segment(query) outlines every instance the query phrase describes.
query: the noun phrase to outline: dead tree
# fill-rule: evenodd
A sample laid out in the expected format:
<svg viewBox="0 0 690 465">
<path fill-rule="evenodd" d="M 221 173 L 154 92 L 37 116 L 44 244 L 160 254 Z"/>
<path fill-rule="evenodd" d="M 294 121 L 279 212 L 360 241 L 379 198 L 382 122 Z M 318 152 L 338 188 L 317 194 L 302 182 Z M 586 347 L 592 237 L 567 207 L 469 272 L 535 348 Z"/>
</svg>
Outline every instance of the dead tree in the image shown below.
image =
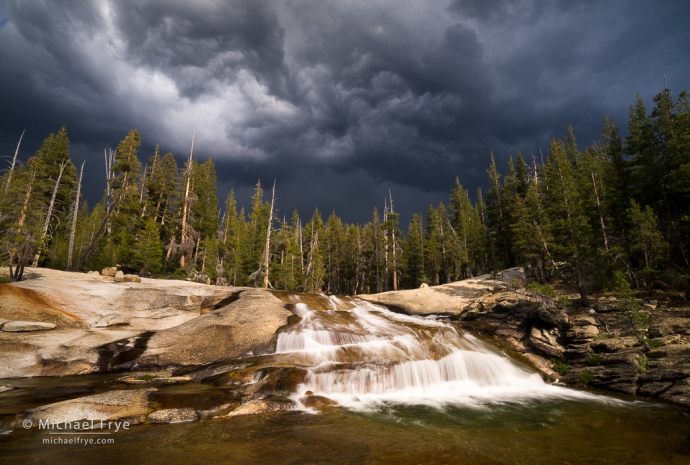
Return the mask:
<svg viewBox="0 0 690 465">
<path fill-rule="evenodd" d="M 114 209 L 118 206 L 126 191 L 125 186 L 126 186 L 127 178 L 129 173 L 125 171 L 122 183 L 122 187 L 118 196 L 108 207 L 99 227 L 96 233 L 92 235 L 90 242 L 84 254 L 80 258 L 75 268 L 76 269 L 81 269 L 94 247 L 98 239 L 109 223 L 109 219 Z"/>
<path fill-rule="evenodd" d="M 107 207 L 109 210 L 113 203 L 112 195 L 113 195 L 111 183 L 112 183 L 113 175 L 112 169 L 115 153 L 112 149 L 108 151 L 104 148 L 104 152 L 106 175 L 106 201 Z M 107 231 L 110 235 L 111 229 L 109 222 L 107 224 Z"/>
<path fill-rule="evenodd" d="M 187 179 L 184 203 L 183 207 L 183 211 L 181 233 L 181 245 L 185 243 L 186 235 L 186 225 L 188 209 L 189 197 L 189 193 L 192 174 L 192 159 L 193 153 L 194 139 L 195 133 L 193 132 L 192 142 L 191 147 L 190 154 L 185 173 Z M 185 262 L 185 258 L 183 253 L 180 258 L 180 266 L 184 268 Z"/>
<path fill-rule="evenodd" d="M 392 241 L 392 258 L 393 264 L 392 262 L 393 270 L 393 290 L 397 291 L 397 278 L 396 255 L 396 246 L 395 229 L 395 225 L 391 225 Z M 389 188 L 390 206 L 390 211 L 391 215 L 394 212 L 393 207 L 393 203 L 392 194 Z"/>
<path fill-rule="evenodd" d="M 49 206 L 44 225 L 39 238 L 41 242 L 45 241 L 46 236 L 48 232 L 49 225 L 54 205 L 62 175 L 67 164 L 65 163 L 60 165 L 60 169 L 58 177 L 56 181 L 54 189 Z M 39 247 L 34 257 L 32 265 L 33 267 L 37 267 L 38 265 L 39 258 L 43 248 L 43 244 L 39 244 Z"/>
<path fill-rule="evenodd" d="M 275 193 L 275 187 L 276 183 L 274 179 L 274 183 L 272 191 L 272 197 L 269 214 L 266 238 L 265 246 L 262 258 L 262 263 L 259 269 L 253 273 L 250 277 L 252 280 L 256 280 L 263 274 L 263 287 L 266 288 L 270 287 L 273 288 L 269 280 L 270 247 L 270 240 L 274 215 Z"/>
<path fill-rule="evenodd" d="M 16 161 L 21 142 L 22 141 L 25 130 L 24 130 L 21 135 L 16 148 L 8 176 L 5 186 L 5 193 L 7 193 L 9 189 L 11 180 L 16 163 Z"/>
<path fill-rule="evenodd" d="M 79 207 L 80 193 L 81 186 L 85 161 L 82 164 L 76 196 L 72 221 L 68 251 L 67 271 L 71 271 L 72 261 L 73 247 L 74 243 L 78 212 Z"/>
</svg>

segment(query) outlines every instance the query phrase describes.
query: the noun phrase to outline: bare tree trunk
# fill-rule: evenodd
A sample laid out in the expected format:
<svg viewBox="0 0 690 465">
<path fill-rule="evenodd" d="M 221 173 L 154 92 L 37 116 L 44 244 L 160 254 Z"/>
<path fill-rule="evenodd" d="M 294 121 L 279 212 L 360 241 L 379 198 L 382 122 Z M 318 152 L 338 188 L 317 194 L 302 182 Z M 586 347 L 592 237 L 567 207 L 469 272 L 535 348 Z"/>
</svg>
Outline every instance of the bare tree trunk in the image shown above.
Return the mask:
<svg viewBox="0 0 690 465">
<path fill-rule="evenodd" d="M 274 184 L 272 191 L 272 197 L 270 210 L 267 229 L 267 234 L 264 252 L 263 262 L 264 276 L 263 282 L 264 288 L 268 288 L 269 284 L 269 268 L 270 246 L 270 239 L 272 227 L 273 216 L 275 197 L 275 179 Z"/>
<path fill-rule="evenodd" d="M 380 276 L 379 261 L 380 263 L 379 248 L 379 241 L 378 239 L 379 233 L 376 229 L 376 226 L 374 226 L 374 236 L 375 250 L 376 272 L 376 285 L 377 287 L 376 292 L 379 293 L 381 292 Z"/>
<path fill-rule="evenodd" d="M 190 153 L 186 171 L 187 178 L 187 182 L 184 202 L 183 211 L 181 237 L 181 244 L 185 244 L 186 234 L 186 224 L 188 208 L 188 203 L 189 193 L 192 171 L 192 158 L 194 141 L 194 137 L 195 133 L 193 135 Z M 184 267 L 185 261 L 184 254 L 181 254 L 180 262 L 180 266 Z"/>
<path fill-rule="evenodd" d="M 95 235 L 93 235 L 84 255 L 81 256 L 75 268 L 79 269 L 83 266 L 92 250 L 98 238 L 109 223 L 110 216 L 115 208 L 120 202 L 124 194 L 126 189 L 123 187 L 120 191 L 117 199 L 113 202 L 109 206 L 98 230 Z M 122 183 L 122 187 L 126 185 L 127 178 L 129 173 L 125 172 Z"/>
<path fill-rule="evenodd" d="M 300 249 L 301 268 L 303 273 L 304 273 L 304 263 L 303 246 L 302 231 L 301 222 L 301 218 L 298 218 L 299 237 Z"/>
<path fill-rule="evenodd" d="M 603 215 L 602 213 L 600 201 L 593 171 L 590 168 L 590 172 L 594 191 L 601 228 L 603 237 L 604 245 L 606 252 L 609 250 L 605 224 Z"/>
<path fill-rule="evenodd" d="M 112 169 L 114 154 L 113 149 L 108 152 L 104 149 L 105 164 L 106 172 L 106 192 L 107 206 L 109 210 L 113 203 L 111 182 L 113 173 L 112 174 Z M 111 232 L 111 227 L 108 219 L 107 226 L 107 232 L 109 236 Z"/>
<path fill-rule="evenodd" d="M 587 290 L 580 264 L 579 256 L 576 254 L 573 258 L 576 273 L 578 282 L 578 286 L 581 297 L 581 304 L 585 307 L 589 307 L 589 303 Z"/>
<path fill-rule="evenodd" d="M 140 191 L 140 199 L 139 201 L 141 205 L 143 202 L 143 195 L 145 187 L 146 182 L 147 170 L 147 165 L 145 165 L 145 169 L 143 175 Z M 142 218 L 143 216 L 145 211 L 145 207 L 142 211 Z"/>
<path fill-rule="evenodd" d="M 83 175 L 84 161 L 81 168 L 80 173 L 78 188 L 76 196 L 73 216 L 72 221 L 68 251 L 68 256 L 67 271 L 71 271 L 72 263 L 73 247 L 74 243 L 78 212 L 79 208 L 80 192 Z"/>
<path fill-rule="evenodd" d="M 384 246 L 384 290 L 388 292 L 388 278 L 389 274 L 388 253 L 388 238 L 387 231 L 385 226 L 387 221 L 388 208 L 386 199 L 384 196 L 384 216 L 383 220 Z"/>
<path fill-rule="evenodd" d="M 33 169 L 31 179 L 28 186 L 24 201 L 23 206 L 22 212 L 18 221 L 18 226 L 20 227 L 20 231 L 24 224 L 26 218 L 26 214 L 28 207 L 30 198 L 32 191 L 33 185 L 34 179 L 35 181 L 36 170 Z"/>
<path fill-rule="evenodd" d="M 421 259 L 422 275 L 425 279 L 426 278 L 425 271 L 425 259 L 424 244 L 424 240 L 423 225 L 421 220 L 420 222 L 420 227 L 421 249 Z"/>
<path fill-rule="evenodd" d="M 11 166 L 9 171 L 7 180 L 5 186 L 5 193 L 7 193 L 9 189 L 13 173 L 15 166 L 18 153 L 23 136 L 25 132 L 25 130 L 24 130 L 21 135 L 15 151 Z"/>
<path fill-rule="evenodd" d="M 392 242 L 393 274 L 393 291 L 397 291 L 397 277 L 396 254 L 396 247 L 395 228 L 394 225 L 391 229 L 392 235 Z M 390 206 L 390 212 L 393 213 L 393 202 L 392 195 L 389 188 Z"/>
<path fill-rule="evenodd" d="M 207 249 L 205 246 L 204 251 L 202 262 L 201 274 L 203 274 L 205 270 L 205 266 L 206 256 Z"/>
<path fill-rule="evenodd" d="M 171 238 L 171 241 L 166 254 L 166 260 L 165 258 L 166 264 L 169 260 L 173 249 L 175 238 L 174 234 Z"/>
<path fill-rule="evenodd" d="M 44 241 L 47 234 L 50 221 L 51 218 L 55 200 L 63 172 L 66 166 L 66 163 L 63 163 L 60 167 L 60 172 L 55 184 L 54 190 L 52 195 L 51 200 L 42 231 L 40 238 L 41 242 Z M 32 266 L 37 268 L 39 258 L 43 248 L 43 244 L 39 244 L 39 247 L 35 255 Z"/>
</svg>

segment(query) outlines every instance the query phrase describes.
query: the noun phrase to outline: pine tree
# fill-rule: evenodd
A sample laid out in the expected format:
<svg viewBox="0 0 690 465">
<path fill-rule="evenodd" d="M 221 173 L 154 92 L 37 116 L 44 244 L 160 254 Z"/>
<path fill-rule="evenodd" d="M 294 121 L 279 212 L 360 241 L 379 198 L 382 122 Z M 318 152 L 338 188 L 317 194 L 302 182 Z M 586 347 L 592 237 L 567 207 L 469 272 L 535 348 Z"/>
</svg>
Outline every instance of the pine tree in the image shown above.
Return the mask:
<svg viewBox="0 0 690 465">
<path fill-rule="evenodd" d="M 658 267 L 660 261 L 668 249 L 668 244 L 664 239 L 658 228 L 657 221 L 653 209 L 647 205 L 643 211 L 637 203 L 631 199 L 631 206 L 627 211 L 629 222 L 633 225 L 630 233 L 631 247 L 632 253 L 638 253 L 642 255 L 642 266 L 639 272 L 643 277 L 645 281 L 647 289 L 651 294 L 652 286 L 652 282 L 657 276 L 659 272 Z"/>
<path fill-rule="evenodd" d="M 324 236 L 324 224 L 317 207 L 314 213 L 311 220 L 306 226 L 304 231 L 310 236 L 307 252 L 307 261 L 305 275 L 305 281 L 303 287 L 306 292 L 315 292 L 319 291 L 323 288 L 326 272 L 324 260 L 324 251 L 321 242 Z"/>
<path fill-rule="evenodd" d="M 418 288 L 423 283 L 427 281 L 425 274 L 424 263 L 424 240 L 423 223 L 421 214 L 414 214 L 408 228 L 408 248 L 405 263 L 406 274 L 405 281 L 407 287 Z"/>
<path fill-rule="evenodd" d="M 492 268 L 496 270 L 501 269 L 509 263 L 509 253 L 506 235 L 505 200 L 502 186 L 500 180 L 501 176 L 497 169 L 493 153 L 490 154 L 491 163 L 487 173 L 489 177 L 489 190 L 487 194 L 486 207 L 486 224 L 488 231 L 490 254 L 490 258 L 492 261 Z"/>
<path fill-rule="evenodd" d="M 159 235 L 159 224 L 152 218 L 145 221 L 143 230 L 139 231 L 134 250 L 134 261 L 140 268 L 139 275 L 146 276 L 147 272 L 154 274 L 159 273 L 162 267 L 162 260 L 163 250 Z"/>
<path fill-rule="evenodd" d="M 218 225 L 218 204 L 216 192 L 216 187 L 217 181 L 215 167 L 210 157 L 206 162 L 198 166 L 194 171 L 193 191 L 196 199 L 192 207 L 192 219 L 190 222 L 201 237 L 207 238 L 215 235 Z"/>
<path fill-rule="evenodd" d="M 573 269 L 573 279 L 579 289 L 582 306 L 589 306 L 586 271 L 584 265 L 584 258 L 588 255 L 591 231 L 580 195 L 578 184 L 572 162 L 567 156 L 563 142 L 559 140 L 552 140 L 550 147 L 550 153 L 544 172 L 547 185 L 545 195 L 550 222 L 549 227 L 554 239 L 553 244 L 549 246 L 558 259 L 570 262 Z"/>
</svg>

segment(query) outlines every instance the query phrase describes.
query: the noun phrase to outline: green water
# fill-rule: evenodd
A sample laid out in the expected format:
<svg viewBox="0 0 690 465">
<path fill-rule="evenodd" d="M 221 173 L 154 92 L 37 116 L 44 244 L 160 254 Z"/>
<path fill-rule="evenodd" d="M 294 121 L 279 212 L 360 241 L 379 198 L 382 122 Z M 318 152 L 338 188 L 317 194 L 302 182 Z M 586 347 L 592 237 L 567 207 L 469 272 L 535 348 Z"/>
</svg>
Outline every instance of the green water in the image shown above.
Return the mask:
<svg viewBox="0 0 690 465">
<path fill-rule="evenodd" d="M 297 412 L 223 419 L 206 419 L 199 422 L 173 425 L 144 425 L 111 434 L 114 445 L 77 445 L 43 444 L 46 432 L 16 430 L 0 437 L 0 463 L 15 464 L 373 464 L 381 463 L 412 464 L 690 464 L 690 418 L 676 407 L 653 402 L 626 400 L 610 403 L 559 400 L 517 404 L 492 405 L 481 408 L 450 407 L 443 411 L 430 408 L 389 406 L 374 412 L 356 412 L 334 408 L 316 415 Z"/>
</svg>

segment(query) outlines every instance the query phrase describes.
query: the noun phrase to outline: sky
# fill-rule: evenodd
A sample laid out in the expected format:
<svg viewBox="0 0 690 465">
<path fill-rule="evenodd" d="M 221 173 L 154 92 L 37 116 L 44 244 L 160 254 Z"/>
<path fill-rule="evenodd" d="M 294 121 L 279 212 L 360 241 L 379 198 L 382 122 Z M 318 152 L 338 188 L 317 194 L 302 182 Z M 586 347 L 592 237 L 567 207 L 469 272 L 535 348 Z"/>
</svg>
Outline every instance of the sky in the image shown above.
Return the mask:
<svg viewBox="0 0 690 465">
<path fill-rule="evenodd" d="M 1 0 L 0 5 L 0 170 L 8 167 L 22 131 L 26 130 L 18 155 L 23 162 L 34 155 L 47 135 L 66 125 L 74 164 L 86 161 L 84 192 L 91 205 L 101 198 L 105 185 L 104 148 L 115 148 L 131 129 L 139 130 L 143 142 L 138 157 L 146 164 L 157 144 L 183 164 L 195 133 L 194 154 L 201 162 L 212 156 L 217 171 L 219 205 L 232 187 L 241 206 L 248 206 L 257 179 L 266 188 L 276 180 L 277 207 L 281 216 L 296 210 L 309 217 L 316 206 L 327 217 L 334 209 L 345 222 L 370 222 L 374 206 L 381 210 L 390 189 L 404 229 L 412 214 L 447 201 L 456 177 L 472 194 L 487 186 L 486 171 L 493 151 L 500 171 L 506 173 L 508 159 L 520 151 L 528 159 L 547 154 L 550 138 L 562 138 L 571 124 L 582 149 L 599 140 L 604 114 L 611 116 L 624 134 L 629 106 L 640 93 L 649 108 L 665 83 L 675 95 L 690 88 L 690 3 L 685 1 L 416 0 L 273 0 L 93 0 L 75 1 Z"/>
</svg>

